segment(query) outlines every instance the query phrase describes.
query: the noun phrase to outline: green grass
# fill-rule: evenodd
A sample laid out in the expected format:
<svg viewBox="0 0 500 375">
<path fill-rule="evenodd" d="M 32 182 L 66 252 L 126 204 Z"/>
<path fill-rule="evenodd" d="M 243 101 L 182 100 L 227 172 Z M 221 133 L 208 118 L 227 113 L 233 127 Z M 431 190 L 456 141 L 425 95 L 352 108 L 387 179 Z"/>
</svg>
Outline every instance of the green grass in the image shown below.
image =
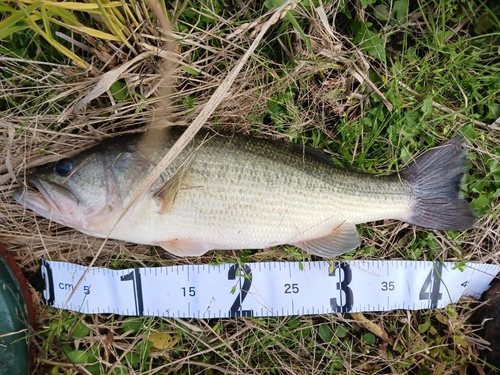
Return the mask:
<svg viewBox="0 0 500 375">
<path fill-rule="evenodd" d="M 417 154 L 459 133 L 467 137 L 471 162 L 463 192 L 481 217 L 477 228 L 464 232 L 442 232 L 417 229 L 398 222 L 377 222 L 361 226 L 362 246 L 339 259 L 390 259 L 498 262 L 499 237 L 500 175 L 500 108 L 499 5 L 455 0 L 321 2 L 330 28 L 325 27 L 315 9 L 320 2 L 304 0 L 272 27 L 231 90 L 231 94 L 215 112 L 207 126 L 303 143 L 330 153 L 334 161 L 378 174 L 398 171 Z M 427 374 L 464 374 L 481 363 L 475 328 L 470 318 L 478 302 L 468 299 L 442 310 L 402 311 L 364 314 L 387 334 L 386 341 L 365 328 L 351 316 L 336 314 L 265 319 L 249 318 L 204 321 L 77 314 L 44 307 L 37 296 L 38 324 L 34 338 L 37 345 L 36 374 L 369 374 L 392 373 Z M 14 175 L 22 182 L 25 169 L 94 143 L 105 135 L 138 129 L 150 118 L 154 101 L 151 89 L 158 81 L 159 58 L 152 56 L 133 68 L 110 89 L 75 115 L 70 110 L 95 84 L 96 78 L 140 54 L 142 44 L 161 46 L 145 4 L 139 3 L 130 16 L 119 6 L 113 19 L 137 27 L 140 32 L 126 32 L 127 42 L 97 40 L 84 33 L 71 34 L 60 22 L 73 16 L 82 24 L 113 35 L 112 25 L 101 16 L 89 21 L 87 12 L 61 12 L 50 6 L 41 14 L 32 13 L 33 20 L 58 41 L 47 41 L 28 21 L 18 20 L 0 43 L 1 54 L 14 60 L 2 61 L 1 125 L 14 130 L 15 138 L 2 133 L 2 153 L 9 151 Z M 280 1 L 196 1 L 170 2 L 167 8 L 178 38 L 181 67 L 172 72 L 175 90 L 166 116 L 175 123 L 189 124 L 252 41 L 251 32 L 265 21 L 259 18 Z M 17 256 L 23 270 L 34 270 L 42 256 L 87 265 L 102 242 L 26 214 L 12 200 L 12 175 L 3 165 L 0 169 L 1 196 L 0 237 Z M 310 257 L 291 247 L 263 251 L 211 252 L 202 258 L 174 259 L 156 249 L 108 241 L 96 265 L 117 268 L 167 265 L 282 260 L 307 262 Z M 56 30 L 93 49 L 82 49 L 55 37 Z M 12 14 L 17 5 L 0 0 L 2 21 Z M 227 35 L 255 21 L 250 29 L 227 41 Z M 86 71 L 60 45 L 93 67 Z M 366 82 L 367 77 L 379 91 L 378 95 Z M 58 66 L 36 64 L 47 61 Z M 383 98 L 394 106 L 390 111 Z"/>
</svg>

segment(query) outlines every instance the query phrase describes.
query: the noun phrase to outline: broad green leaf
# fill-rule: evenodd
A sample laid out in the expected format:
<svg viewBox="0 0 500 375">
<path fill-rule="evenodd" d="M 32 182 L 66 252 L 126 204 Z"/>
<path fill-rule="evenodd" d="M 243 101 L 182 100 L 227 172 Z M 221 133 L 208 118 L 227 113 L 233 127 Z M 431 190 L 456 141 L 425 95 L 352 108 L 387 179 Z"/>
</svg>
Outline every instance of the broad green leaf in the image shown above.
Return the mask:
<svg viewBox="0 0 500 375">
<path fill-rule="evenodd" d="M 76 364 L 84 364 L 88 363 L 91 359 L 92 356 L 91 353 L 81 350 L 73 350 L 68 346 L 66 345 L 64 349 L 63 348 L 64 352 L 71 361 Z"/>
<path fill-rule="evenodd" d="M 343 338 L 347 335 L 349 331 L 348 330 L 345 326 L 341 325 L 337 327 L 335 331 L 335 335 L 339 338 Z"/>
<path fill-rule="evenodd" d="M 389 9 L 387 5 L 385 4 L 379 4 L 374 7 L 374 14 L 377 19 L 382 21 L 386 21 L 390 18 Z"/>
<path fill-rule="evenodd" d="M 141 357 L 139 354 L 132 352 L 127 352 L 125 355 L 126 360 L 128 364 L 129 364 L 133 367 L 137 367 L 141 361 Z"/>
<path fill-rule="evenodd" d="M 75 328 L 72 333 L 72 337 L 75 338 L 80 338 L 88 336 L 89 332 L 90 334 L 90 329 L 86 325 L 81 322 L 79 322 Z"/>
<path fill-rule="evenodd" d="M 377 0 L 361 0 L 361 4 L 363 8 L 365 8 L 369 5 L 371 5 L 375 3 L 376 3 Z"/>
<path fill-rule="evenodd" d="M 430 324 L 430 320 L 425 321 L 427 322 L 418 325 L 418 332 L 420 333 L 424 333 L 429 329 L 431 322 Z"/>
<path fill-rule="evenodd" d="M 353 21 L 350 23 L 350 27 L 354 34 L 353 42 L 358 43 L 361 50 L 378 59 L 384 62 L 386 61 L 385 46 L 383 38 L 378 37 L 376 33 L 368 29 L 372 24 L 368 22 L 361 22 Z"/>
<path fill-rule="evenodd" d="M 424 116 L 431 115 L 434 109 L 433 101 L 433 97 L 432 96 L 428 96 L 423 100 L 422 105 L 422 107 L 421 108 Z"/>
<path fill-rule="evenodd" d="M 133 318 L 128 318 L 122 323 L 122 327 L 124 331 L 131 331 L 135 333 L 139 331 L 143 326 L 143 322 L 141 320 Z"/>
<path fill-rule="evenodd" d="M 374 334 L 370 333 L 367 333 L 363 335 L 363 339 L 366 343 L 370 345 L 374 344 L 376 340 L 376 336 Z"/>
<path fill-rule="evenodd" d="M 329 342 L 332 340 L 334 336 L 332 331 L 330 327 L 326 324 L 321 324 L 319 327 L 318 332 L 320 336 L 325 342 Z"/>
<path fill-rule="evenodd" d="M 397 21 L 401 23 L 405 23 L 407 21 L 408 13 L 408 0 L 396 0 L 394 3 L 392 11 L 393 17 L 395 17 Z"/>
<path fill-rule="evenodd" d="M 126 100 L 129 96 L 129 93 L 127 88 L 125 84 L 119 81 L 115 81 L 110 87 L 110 91 L 112 94 L 114 99 L 118 102 L 122 102 Z"/>
<path fill-rule="evenodd" d="M 367 53 L 376 58 L 384 62 L 386 61 L 385 47 L 383 39 L 378 37 L 373 37 L 368 40 L 364 42 L 360 45 L 361 49 L 365 49 Z"/>
</svg>

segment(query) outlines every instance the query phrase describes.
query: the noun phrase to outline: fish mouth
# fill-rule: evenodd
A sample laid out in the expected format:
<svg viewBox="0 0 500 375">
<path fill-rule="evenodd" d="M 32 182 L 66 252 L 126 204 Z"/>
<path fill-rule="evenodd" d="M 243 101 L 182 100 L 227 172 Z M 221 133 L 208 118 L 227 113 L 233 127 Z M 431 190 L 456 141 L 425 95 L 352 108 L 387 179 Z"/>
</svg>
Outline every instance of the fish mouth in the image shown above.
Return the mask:
<svg viewBox="0 0 500 375">
<path fill-rule="evenodd" d="M 29 187 L 16 189 L 13 196 L 16 201 L 38 214 L 45 217 L 52 217 L 55 221 L 60 222 L 62 218 L 72 213 L 78 205 L 78 199 L 70 190 L 56 183 L 43 180 L 34 175 L 30 175 L 26 177 L 30 184 L 35 186 L 36 190 L 29 189 Z"/>
</svg>

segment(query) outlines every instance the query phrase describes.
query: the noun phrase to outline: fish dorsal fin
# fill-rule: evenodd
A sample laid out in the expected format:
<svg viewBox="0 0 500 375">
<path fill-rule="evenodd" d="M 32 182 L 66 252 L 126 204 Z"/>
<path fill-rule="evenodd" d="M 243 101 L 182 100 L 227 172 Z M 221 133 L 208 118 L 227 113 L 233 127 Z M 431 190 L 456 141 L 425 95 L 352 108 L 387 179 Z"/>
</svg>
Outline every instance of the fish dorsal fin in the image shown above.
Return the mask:
<svg viewBox="0 0 500 375">
<path fill-rule="evenodd" d="M 185 160 L 179 169 L 175 173 L 158 191 L 154 196 L 154 197 L 159 199 L 161 203 L 160 209 L 157 213 L 165 214 L 174 202 L 181 187 L 183 181 L 194 161 L 195 155 L 193 154 Z"/>
<path fill-rule="evenodd" d="M 293 245 L 298 247 L 311 254 L 327 258 L 339 255 L 354 249 L 360 245 L 359 236 L 355 225 L 349 222 L 345 222 L 337 227 L 329 234 L 323 237 L 299 243 Z"/>
<path fill-rule="evenodd" d="M 171 239 L 173 240 L 160 241 L 155 244 L 162 247 L 165 250 L 172 254 L 180 257 L 193 256 L 200 256 L 210 250 L 209 246 L 201 240 L 197 239 Z"/>
</svg>

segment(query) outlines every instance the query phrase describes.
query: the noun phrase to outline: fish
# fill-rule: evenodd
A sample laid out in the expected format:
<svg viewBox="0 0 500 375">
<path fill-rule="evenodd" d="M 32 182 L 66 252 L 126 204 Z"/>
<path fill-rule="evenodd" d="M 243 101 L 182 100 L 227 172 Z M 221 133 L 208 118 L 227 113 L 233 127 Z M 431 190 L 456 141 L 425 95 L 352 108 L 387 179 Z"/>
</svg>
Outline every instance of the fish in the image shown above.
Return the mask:
<svg viewBox="0 0 500 375">
<path fill-rule="evenodd" d="M 460 192 L 468 161 L 465 140 L 459 136 L 425 152 L 397 173 L 377 176 L 347 167 L 339 167 L 322 151 L 291 143 L 235 134 L 223 135 L 207 129 L 200 131 L 170 166 L 166 168 L 145 194 L 126 210 L 145 178 L 159 162 L 184 131 L 180 128 L 170 127 L 165 132 L 148 134 L 149 142 L 141 142 L 141 134 L 127 135 L 111 138 L 75 156 L 39 167 L 27 176 L 28 186 L 15 189 L 14 199 L 40 216 L 95 237 L 116 239 L 141 244 L 159 246 L 177 256 L 199 256 L 211 250 L 263 249 L 288 244 L 320 257 L 331 258 L 361 246 L 356 224 L 389 219 L 402 221 L 425 228 L 440 230 L 465 230 L 474 226 L 477 220 L 474 211 Z"/>
</svg>

